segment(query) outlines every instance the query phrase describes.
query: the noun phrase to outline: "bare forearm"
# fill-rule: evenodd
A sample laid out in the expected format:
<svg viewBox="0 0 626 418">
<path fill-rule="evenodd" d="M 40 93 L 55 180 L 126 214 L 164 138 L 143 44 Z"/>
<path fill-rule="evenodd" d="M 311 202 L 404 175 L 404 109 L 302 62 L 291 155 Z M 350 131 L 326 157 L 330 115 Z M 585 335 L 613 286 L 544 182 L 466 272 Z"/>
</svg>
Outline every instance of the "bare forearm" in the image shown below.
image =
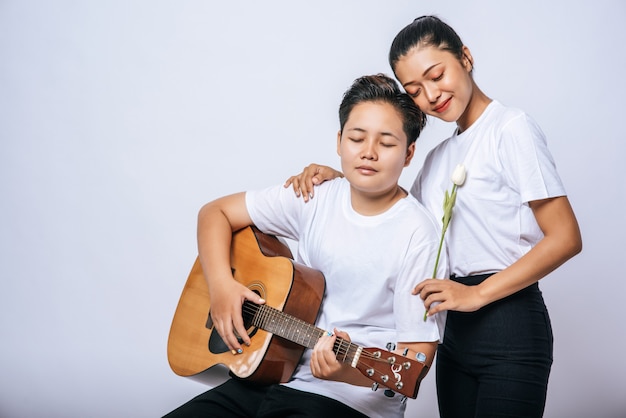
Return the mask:
<svg viewBox="0 0 626 418">
<path fill-rule="evenodd" d="M 544 238 L 526 254 L 517 261 L 507 268 L 489 278 L 477 286 L 482 306 L 510 295 L 538 281 L 553 271 L 582 250 L 582 240 L 579 227 L 568 200 L 565 196 L 531 203 L 531 207 L 544 234 Z"/>
<path fill-rule="evenodd" d="M 199 256 L 211 299 L 211 316 L 215 328 L 233 353 L 242 352 L 242 347 L 236 335 L 240 335 L 244 343 L 249 344 L 250 340 L 243 322 L 241 311 L 244 300 L 249 300 L 255 303 L 263 303 L 262 299 L 254 292 L 234 279 L 231 269 L 230 251 L 233 232 L 250 224 L 250 219 L 246 209 L 244 193 L 223 197 L 206 205 L 200 211 L 198 217 L 198 228 L 197 235 Z"/>
<path fill-rule="evenodd" d="M 508 296 L 540 280 L 556 269 L 577 253 L 577 251 L 560 251 L 552 245 L 547 240 L 543 240 L 534 247 L 534 248 L 512 265 L 490 277 L 477 286 L 482 301 L 481 306 L 484 306 L 490 303 Z"/>
</svg>

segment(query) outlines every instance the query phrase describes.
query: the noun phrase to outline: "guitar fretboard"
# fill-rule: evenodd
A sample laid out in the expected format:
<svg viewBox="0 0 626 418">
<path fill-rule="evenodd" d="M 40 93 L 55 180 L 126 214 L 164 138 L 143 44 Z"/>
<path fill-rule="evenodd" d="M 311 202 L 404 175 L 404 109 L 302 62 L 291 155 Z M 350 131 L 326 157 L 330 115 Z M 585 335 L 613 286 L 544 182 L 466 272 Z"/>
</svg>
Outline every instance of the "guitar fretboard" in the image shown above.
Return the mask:
<svg viewBox="0 0 626 418">
<path fill-rule="evenodd" d="M 247 300 L 244 304 L 244 311 L 252 316 L 251 325 L 257 327 L 305 347 L 312 349 L 326 331 L 267 305 L 257 305 Z M 351 363 L 355 368 L 362 350 L 359 346 L 337 336 L 334 346 L 334 351 L 338 360 Z"/>
</svg>

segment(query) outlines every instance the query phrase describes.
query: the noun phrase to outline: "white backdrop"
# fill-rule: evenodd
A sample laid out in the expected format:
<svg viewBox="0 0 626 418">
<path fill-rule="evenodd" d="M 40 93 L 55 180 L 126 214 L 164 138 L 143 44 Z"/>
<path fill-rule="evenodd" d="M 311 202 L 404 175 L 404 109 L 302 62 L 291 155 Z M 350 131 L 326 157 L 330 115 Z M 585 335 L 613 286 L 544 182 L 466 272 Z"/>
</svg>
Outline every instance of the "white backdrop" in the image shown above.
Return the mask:
<svg viewBox="0 0 626 418">
<path fill-rule="evenodd" d="M 625 222 L 624 146 L 626 3 L 619 1 L 432 2 L 363 0 L 341 1 L 84 1 L 0 0 L 0 417 L 158 417 L 207 388 L 170 371 L 165 349 L 172 316 L 195 254 L 196 212 L 204 202 L 225 194 L 282 182 L 312 161 L 338 166 L 335 145 L 337 108 L 343 92 L 358 75 L 390 71 L 385 57 L 396 31 L 421 14 L 437 13 L 457 29 L 475 57 L 475 80 L 489 96 L 527 110 L 544 129 L 583 231 L 584 252 L 540 283 L 555 327 L 555 357 L 545 417 L 626 417 L 626 351 L 623 262 Z M 426 153 L 454 127 L 432 121 L 418 142 L 418 154 L 401 179 L 408 188 Z M 433 373 L 429 374 L 417 401 L 410 401 L 408 416 L 437 417 Z"/>
</svg>

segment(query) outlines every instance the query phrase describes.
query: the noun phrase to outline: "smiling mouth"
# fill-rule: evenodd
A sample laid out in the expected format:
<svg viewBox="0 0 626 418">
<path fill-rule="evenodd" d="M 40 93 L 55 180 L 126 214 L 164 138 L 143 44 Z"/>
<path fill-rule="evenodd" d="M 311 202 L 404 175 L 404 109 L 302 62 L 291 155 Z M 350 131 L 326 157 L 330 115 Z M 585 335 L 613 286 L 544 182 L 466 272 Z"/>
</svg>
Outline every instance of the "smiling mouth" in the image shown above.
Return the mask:
<svg viewBox="0 0 626 418">
<path fill-rule="evenodd" d="M 434 111 L 438 113 L 440 113 L 444 111 L 448 108 L 451 101 L 451 98 L 449 98 L 439 105 L 433 108 Z"/>
</svg>

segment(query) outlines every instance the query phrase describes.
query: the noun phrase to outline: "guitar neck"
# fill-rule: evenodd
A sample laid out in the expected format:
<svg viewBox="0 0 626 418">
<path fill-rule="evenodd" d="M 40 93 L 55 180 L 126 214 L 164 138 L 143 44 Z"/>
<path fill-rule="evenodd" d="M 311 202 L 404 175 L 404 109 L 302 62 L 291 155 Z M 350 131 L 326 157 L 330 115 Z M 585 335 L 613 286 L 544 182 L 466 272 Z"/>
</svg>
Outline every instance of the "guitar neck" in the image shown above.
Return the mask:
<svg viewBox="0 0 626 418">
<path fill-rule="evenodd" d="M 376 386 L 381 383 L 388 388 L 415 399 L 419 387 L 419 383 L 423 377 L 422 371 L 427 370 L 425 364 L 384 350 L 368 348 L 363 348 L 337 336 L 333 349 L 337 359 L 357 369 L 365 376 L 376 382 Z M 308 348 L 313 348 L 318 341 L 326 331 L 267 305 L 259 305 L 246 301 L 243 306 L 243 314 L 246 325 L 256 327 Z"/>
<path fill-rule="evenodd" d="M 250 325 L 257 327 L 302 346 L 312 349 L 320 338 L 326 333 L 326 331 L 267 305 L 258 305 L 246 300 L 243 307 L 244 313 L 244 317 L 250 317 Z M 363 348 L 337 336 L 334 346 L 334 351 L 338 360 L 347 363 L 351 363 L 355 368 Z"/>
</svg>

